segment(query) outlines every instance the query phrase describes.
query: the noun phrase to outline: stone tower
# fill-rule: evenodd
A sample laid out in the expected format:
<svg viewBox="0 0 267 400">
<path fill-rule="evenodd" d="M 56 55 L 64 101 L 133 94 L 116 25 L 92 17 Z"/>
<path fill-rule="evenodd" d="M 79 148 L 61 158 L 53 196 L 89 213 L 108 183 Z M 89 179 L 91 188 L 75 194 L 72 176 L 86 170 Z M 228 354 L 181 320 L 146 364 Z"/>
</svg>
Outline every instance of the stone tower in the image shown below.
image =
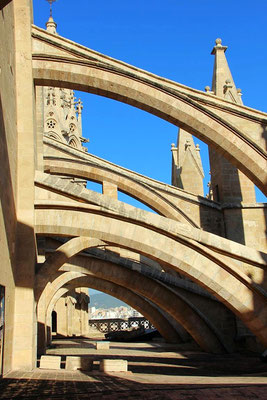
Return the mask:
<svg viewBox="0 0 267 400">
<path fill-rule="evenodd" d="M 43 109 L 44 121 L 43 131 L 45 136 L 48 136 L 81 150 L 88 151 L 85 147 L 81 144 L 89 141 L 82 137 L 82 112 L 83 106 L 80 99 L 76 100 L 73 90 L 61 88 L 49 87 L 43 87 Z M 51 14 L 48 21 L 46 24 L 47 31 L 52 34 L 57 34 L 56 29 L 57 25 L 54 21 Z"/>
<path fill-rule="evenodd" d="M 82 143 L 89 141 L 82 137 L 82 103 L 80 98 L 76 103 L 73 90 L 49 87 L 44 87 L 43 91 L 44 101 L 44 135 L 51 137 L 78 149 L 86 151 L 86 148 L 82 146 Z"/>
</svg>

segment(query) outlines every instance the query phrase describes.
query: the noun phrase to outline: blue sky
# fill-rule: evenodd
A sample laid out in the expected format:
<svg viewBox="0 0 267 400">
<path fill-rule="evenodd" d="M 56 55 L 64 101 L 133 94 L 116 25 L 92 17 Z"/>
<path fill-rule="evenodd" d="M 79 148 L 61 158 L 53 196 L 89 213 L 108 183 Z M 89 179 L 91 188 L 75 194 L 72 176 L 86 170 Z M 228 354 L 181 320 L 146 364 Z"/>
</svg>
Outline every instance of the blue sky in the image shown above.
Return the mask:
<svg viewBox="0 0 267 400">
<path fill-rule="evenodd" d="M 221 2 L 212 0 L 137 0 L 133 1 L 125 0 L 84 1 L 57 0 L 53 7 L 53 16 L 58 25 L 57 29 L 59 34 L 95 50 L 165 77 L 200 90 L 211 84 L 213 65 L 213 57 L 210 53 L 217 37 L 222 38 L 223 44 L 229 46 L 226 54 L 237 87 L 241 87 L 243 94 L 244 105 L 267 112 L 267 76 L 266 72 L 267 56 L 265 39 L 267 22 L 267 0 L 257 0 L 253 2 L 246 0 L 225 0 Z M 154 116 L 127 105 L 93 95 L 78 93 L 84 102 L 83 123 L 83 135 L 89 139 L 88 151 L 101 157 L 156 179 L 169 183 L 171 178 L 171 143 L 176 141 L 178 131 L 176 127 Z M 34 24 L 44 28 L 49 15 L 49 4 L 44 0 L 33 0 L 34 8 Z M 209 178 L 208 158 L 206 145 L 200 144 L 205 172 L 204 188 L 206 192 Z M 265 201 L 263 196 L 258 195 L 258 201 Z"/>
</svg>

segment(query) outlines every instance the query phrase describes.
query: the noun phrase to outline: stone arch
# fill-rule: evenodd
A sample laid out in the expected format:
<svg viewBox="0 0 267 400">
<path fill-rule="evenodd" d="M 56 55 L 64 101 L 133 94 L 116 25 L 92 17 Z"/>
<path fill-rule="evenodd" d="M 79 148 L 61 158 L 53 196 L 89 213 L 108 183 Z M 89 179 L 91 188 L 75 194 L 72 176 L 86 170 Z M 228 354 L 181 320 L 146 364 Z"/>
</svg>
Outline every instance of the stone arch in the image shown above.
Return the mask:
<svg viewBox="0 0 267 400">
<path fill-rule="evenodd" d="M 39 321 L 37 321 L 37 352 L 38 356 L 45 354 L 47 346 L 51 345 L 52 339 L 52 334 L 51 319 L 50 317 L 52 314 L 57 301 L 65 294 L 70 290 L 63 287 L 61 287 L 54 296 L 52 302 L 50 302 L 49 307 L 46 311 L 45 319 L 43 323 L 41 325 Z"/>
<path fill-rule="evenodd" d="M 106 281 L 93 276 L 83 276 L 85 277 L 76 278 L 70 281 L 59 289 L 58 289 L 47 306 L 46 317 L 46 325 L 49 326 L 50 319 L 50 315 L 58 299 L 64 294 L 71 290 L 81 286 L 99 290 L 123 301 L 144 315 L 156 327 L 167 342 L 174 343 L 180 342 L 185 337 L 186 337 L 183 330 L 175 324 L 175 326 L 170 322 L 170 318 L 148 301 L 127 288 L 113 282 Z"/>
<path fill-rule="evenodd" d="M 38 304 L 38 320 L 40 325 L 44 324 L 46 304 L 50 302 L 56 291 L 71 280 L 89 275 L 92 275 L 102 279 L 107 280 L 128 288 L 138 294 L 145 297 L 150 301 L 154 303 L 167 313 L 171 315 L 178 323 L 182 325 L 205 351 L 214 352 L 220 352 L 228 350 L 228 346 L 220 336 L 213 324 L 205 318 L 203 314 L 196 309 L 191 303 L 178 293 L 158 282 L 134 271 L 125 268 L 106 261 L 91 258 L 79 257 L 78 267 L 76 258 L 72 257 L 69 262 L 61 268 L 61 271 L 69 271 L 59 276 L 55 273 L 51 278 L 52 283 L 45 288 Z M 138 285 L 141 278 L 142 280 L 142 285 Z"/>
<path fill-rule="evenodd" d="M 83 246 L 89 248 L 95 245 L 99 244 L 100 247 L 104 247 L 99 242 L 93 239 L 80 237 L 76 238 L 72 238 L 67 242 L 55 248 L 54 253 L 47 258 L 46 262 L 39 267 L 39 271 L 36 277 L 36 281 L 35 296 L 37 302 L 42 291 L 43 291 L 40 302 L 39 307 L 40 310 L 40 305 L 44 300 L 46 290 L 45 286 L 46 286 L 48 282 L 52 282 L 58 275 L 58 271 L 60 271 L 64 263 L 67 262 L 67 258 L 62 257 L 62 254 L 68 255 L 70 257 Z M 110 261 L 110 257 L 99 258 L 104 261 L 107 260 L 117 265 L 121 265 L 131 270 L 135 270 L 134 263 L 129 262 L 125 266 L 125 260 L 120 263 L 120 257 L 112 257 Z M 184 340 L 188 340 L 188 334 L 181 325 L 174 321 L 172 322 L 176 327 L 180 335 Z M 160 273 L 157 277 L 153 271 L 153 279 L 159 279 Z M 169 340 L 173 340 L 170 337 L 165 334 L 165 338 L 169 338 Z M 127 282 L 123 282 L 125 288 L 127 286 Z M 174 319 L 169 315 L 168 318 Z M 146 267 L 148 273 L 149 267 Z M 97 257 L 101 256 L 98 253 Z M 144 274 L 143 270 L 141 274 Z M 150 274 L 146 275 L 150 277 Z M 57 241 L 54 243 L 58 243 Z"/>
<path fill-rule="evenodd" d="M 267 346 L 266 300 L 263 291 L 259 288 L 240 270 L 214 252 L 192 241 L 170 236 L 130 222 L 117 219 L 110 216 L 91 213 L 85 213 L 81 211 L 45 209 L 36 209 L 36 232 L 41 234 L 69 236 L 90 235 L 105 241 L 113 245 L 117 245 L 155 259 L 160 263 L 185 275 L 209 291 L 235 313 L 259 339 L 263 344 Z"/>
<path fill-rule="evenodd" d="M 160 79 L 148 73 L 146 78 L 135 69 L 135 74 L 131 73 L 125 66 L 119 69 L 110 67 L 106 65 L 86 60 L 80 60 L 48 55 L 34 55 L 33 60 L 33 73 L 35 84 L 46 86 L 57 86 L 80 90 L 112 98 L 139 108 L 153 114 L 190 132 L 208 144 L 214 147 L 245 174 L 266 194 L 266 156 L 265 151 L 233 125 L 201 105 L 188 96 L 174 89 L 179 89 L 179 85 L 166 80 L 160 83 Z"/>
<path fill-rule="evenodd" d="M 54 174 L 65 175 L 94 181 L 99 183 L 103 183 L 103 181 L 108 181 L 116 185 L 118 189 L 130 196 L 135 198 L 143 203 L 161 215 L 165 216 L 168 218 L 175 219 L 184 223 L 188 223 L 195 227 L 199 226 L 184 212 L 177 206 L 156 191 L 146 185 L 124 176 L 117 174 L 113 171 L 109 171 L 96 165 L 93 166 L 79 160 L 74 159 L 70 160 L 66 159 L 64 162 L 60 159 L 52 159 L 45 159 L 45 171 Z"/>
<path fill-rule="evenodd" d="M 78 253 L 82 250 L 89 248 L 101 246 L 101 247 L 106 244 L 101 240 L 88 237 L 75 237 L 60 246 L 57 251 L 53 256 L 48 257 L 44 263 L 39 265 L 38 271 L 35 278 L 35 299 L 37 303 L 43 294 L 43 291 L 48 282 L 51 280 L 51 276 L 53 276 L 62 265 L 69 260 L 69 258 Z"/>
</svg>

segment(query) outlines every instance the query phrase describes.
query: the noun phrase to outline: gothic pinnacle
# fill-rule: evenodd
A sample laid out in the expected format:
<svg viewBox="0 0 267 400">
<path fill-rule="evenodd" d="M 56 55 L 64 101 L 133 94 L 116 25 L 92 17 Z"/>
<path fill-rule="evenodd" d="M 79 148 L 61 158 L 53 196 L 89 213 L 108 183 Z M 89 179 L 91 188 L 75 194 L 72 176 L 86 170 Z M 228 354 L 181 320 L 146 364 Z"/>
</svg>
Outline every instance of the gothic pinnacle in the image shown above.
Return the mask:
<svg viewBox="0 0 267 400">
<path fill-rule="evenodd" d="M 52 3 L 56 1 L 57 0 L 46 0 L 50 5 L 50 14 L 48 22 L 46 24 L 46 30 L 50 33 L 54 34 L 58 33 L 56 31 L 57 25 L 54 21 L 52 14 Z"/>
</svg>

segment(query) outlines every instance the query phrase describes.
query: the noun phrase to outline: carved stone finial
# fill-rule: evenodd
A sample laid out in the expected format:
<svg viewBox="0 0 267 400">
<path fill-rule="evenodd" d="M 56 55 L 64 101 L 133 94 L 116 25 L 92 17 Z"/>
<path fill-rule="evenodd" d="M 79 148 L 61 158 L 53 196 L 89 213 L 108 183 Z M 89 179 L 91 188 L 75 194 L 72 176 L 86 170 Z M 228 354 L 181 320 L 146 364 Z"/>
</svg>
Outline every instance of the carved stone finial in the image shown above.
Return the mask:
<svg viewBox="0 0 267 400">
<path fill-rule="evenodd" d="M 211 53 L 213 55 L 214 55 L 218 52 L 216 51 L 224 51 L 224 53 L 227 49 L 227 46 L 223 46 L 222 44 L 222 40 L 219 38 L 218 37 L 215 41 L 215 45 L 216 44 L 213 49 Z"/>
<path fill-rule="evenodd" d="M 78 102 L 74 103 L 76 104 L 76 111 L 79 113 L 77 114 L 81 114 L 83 109 L 83 107 L 81 99 L 79 97 Z"/>
<path fill-rule="evenodd" d="M 210 86 L 205 86 L 205 91 L 206 93 L 211 95 L 215 93 L 214 92 L 210 90 Z"/>
<path fill-rule="evenodd" d="M 196 144 L 196 151 L 200 152 L 200 148 L 199 144 Z"/>
</svg>

